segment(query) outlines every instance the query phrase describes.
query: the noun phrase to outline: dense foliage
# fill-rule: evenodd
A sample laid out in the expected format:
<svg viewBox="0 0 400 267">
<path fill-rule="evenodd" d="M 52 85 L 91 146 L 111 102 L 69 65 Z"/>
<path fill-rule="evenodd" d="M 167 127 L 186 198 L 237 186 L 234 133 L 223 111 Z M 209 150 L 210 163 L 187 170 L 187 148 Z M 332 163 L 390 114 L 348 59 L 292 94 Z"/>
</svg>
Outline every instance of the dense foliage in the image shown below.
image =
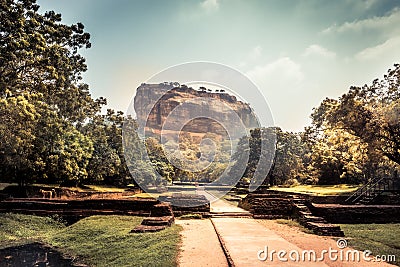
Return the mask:
<svg viewBox="0 0 400 267">
<path fill-rule="evenodd" d="M 153 137 L 141 142 L 136 132 L 136 123 L 134 119 L 124 117 L 122 113 L 111 110 L 102 115 L 101 108 L 107 103 L 104 98 L 92 99 L 88 85 L 82 82 L 82 75 L 87 69 L 84 57 L 79 53 L 83 49 L 91 48 L 90 37 L 81 23 L 70 25 L 62 24 L 61 15 L 52 11 L 41 14 L 35 0 L 0 0 L 0 178 L 2 182 L 18 182 L 21 186 L 33 182 L 70 184 L 92 183 L 128 184 L 134 182 L 130 172 L 137 181 L 145 180 L 157 184 L 162 183 L 155 170 L 168 181 L 196 181 L 211 182 L 217 180 L 227 169 L 232 175 L 239 170 L 236 163 L 249 158 L 242 179 L 245 184 L 250 181 L 256 170 L 270 167 L 259 158 L 271 159 L 272 166 L 265 178 L 265 183 L 276 185 L 284 184 L 291 185 L 300 183 L 313 184 L 360 183 L 376 177 L 394 175 L 400 163 L 400 65 L 396 64 L 381 80 L 375 79 L 370 86 L 354 87 L 338 99 L 326 99 L 311 113 L 312 123 L 303 133 L 284 132 L 279 128 L 253 129 L 249 137 L 244 137 L 238 142 L 237 151 L 231 156 L 231 143 L 219 136 L 208 133 L 203 137 L 211 141 L 202 143 L 201 152 L 198 142 L 189 134 L 182 134 L 179 143 L 179 151 L 166 155 L 165 150 L 168 146 L 176 147 L 175 140 L 171 140 L 162 145 Z M 275 135 L 274 149 L 261 150 L 260 143 L 271 134 Z M 190 164 L 179 162 L 182 156 L 190 160 L 200 160 L 201 170 L 192 170 Z M 122 137 L 123 123 L 128 134 Z M 123 154 L 123 141 L 126 149 Z"/>
<path fill-rule="evenodd" d="M 303 133 L 296 133 L 284 132 L 280 128 L 258 129 L 253 130 L 249 138 L 243 137 L 234 156 L 239 161 L 245 148 L 245 139 L 250 145 L 250 154 L 246 170 L 243 176 L 243 181 L 249 181 L 254 174 L 256 168 L 263 165 L 263 161 L 259 163 L 261 138 L 266 138 L 267 131 L 275 131 L 277 140 L 275 150 L 274 162 L 265 180 L 265 184 L 276 185 L 316 184 L 361 183 L 380 177 L 397 175 L 399 168 L 400 158 L 400 64 L 395 64 L 394 69 L 390 69 L 382 80 L 376 79 L 371 84 L 360 87 L 351 87 L 348 92 L 338 99 L 325 99 L 318 108 L 313 109 L 311 126 L 307 127 Z"/>
<path fill-rule="evenodd" d="M 87 69 L 84 58 L 79 54 L 80 50 L 91 46 L 89 39 L 90 35 L 84 31 L 84 26 L 80 23 L 69 26 L 61 23 L 61 15 L 52 11 L 40 14 L 34 0 L 0 0 L 0 7 L 0 139 L 0 176 L 3 181 L 16 181 L 21 185 L 37 181 L 49 183 L 62 183 L 77 184 L 83 181 L 93 182 L 111 178 L 113 183 L 127 183 L 128 171 L 123 163 L 122 146 L 122 114 L 109 110 L 106 115 L 99 115 L 101 108 L 106 102 L 105 98 L 94 99 L 90 96 L 88 85 L 81 82 L 82 75 Z"/>
<path fill-rule="evenodd" d="M 393 70 L 390 68 L 382 80 L 377 79 L 373 81 L 371 85 L 365 85 L 361 87 L 351 87 L 348 92 L 343 95 L 338 99 L 325 99 L 318 108 L 314 109 L 312 115 L 312 125 L 306 129 L 304 140 L 311 150 L 312 166 L 321 183 L 337 183 L 343 180 L 349 182 L 364 182 L 377 177 L 396 175 L 400 162 L 400 65 L 395 64 Z"/>
</svg>

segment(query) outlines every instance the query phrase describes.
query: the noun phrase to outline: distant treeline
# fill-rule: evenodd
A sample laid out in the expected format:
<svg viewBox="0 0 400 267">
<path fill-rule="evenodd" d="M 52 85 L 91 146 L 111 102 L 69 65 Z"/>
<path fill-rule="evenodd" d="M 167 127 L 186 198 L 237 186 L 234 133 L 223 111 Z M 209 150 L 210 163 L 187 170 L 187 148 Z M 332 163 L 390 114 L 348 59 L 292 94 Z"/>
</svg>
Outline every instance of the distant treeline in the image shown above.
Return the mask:
<svg viewBox="0 0 400 267">
<path fill-rule="evenodd" d="M 208 182 L 217 179 L 228 166 L 233 173 L 235 165 L 226 153 L 229 144 L 220 142 L 214 159 L 209 151 L 202 151 L 206 155 L 204 164 L 212 164 L 202 172 L 185 171 L 171 164 L 166 157 L 162 146 L 154 139 L 147 139 L 144 144 L 135 133 L 136 123 L 133 119 L 124 117 L 122 112 L 109 110 L 103 115 L 99 112 L 106 103 L 104 98 L 92 99 L 88 85 L 82 82 L 82 74 L 88 69 L 80 51 L 91 46 L 90 37 L 81 23 L 66 25 L 61 22 L 61 15 L 52 11 L 40 14 L 35 0 L 2 0 L 0 13 L 0 182 L 17 182 L 21 185 L 37 182 L 75 185 L 79 183 L 101 183 L 124 185 L 135 182 L 130 173 L 138 180 L 146 179 L 159 183 L 155 170 L 168 180 L 203 181 Z M 253 130 L 249 137 L 243 137 L 232 160 L 239 160 L 246 138 L 250 145 L 249 159 L 243 178 L 245 182 L 252 178 L 261 151 L 259 145 L 265 133 L 272 130 L 277 137 L 276 150 L 272 167 L 264 182 L 272 184 L 320 183 L 325 184 L 364 182 L 374 177 L 392 175 L 400 163 L 400 65 L 395 65 L 383 78 L 361 87 L 353 87 L 338 99 L 325 99 L 312 113 L 312 125 L 300 133 L 291 133 L 275 128 Z M 199 158 L 198 151 L 189 136 L 184 136 L 182 145 L 188 158 Z M 129 149 L 123 153 L 122 126 L 124 122 L 130 134 L 124 141 L 129 143 Z M 141 155 L 146 146 L 151 161 L 143 160 Z"/>
</svg>

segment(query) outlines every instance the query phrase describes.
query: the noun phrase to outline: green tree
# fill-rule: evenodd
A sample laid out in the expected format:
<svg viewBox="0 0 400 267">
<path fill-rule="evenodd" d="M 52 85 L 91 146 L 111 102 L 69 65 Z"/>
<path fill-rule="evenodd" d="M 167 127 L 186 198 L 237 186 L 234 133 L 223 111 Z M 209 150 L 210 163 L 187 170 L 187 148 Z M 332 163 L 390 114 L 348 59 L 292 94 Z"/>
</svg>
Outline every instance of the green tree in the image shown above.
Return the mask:
<svg viewBox="0 0 400 267">
<path fill-rule="evenodd" d="M 79 53 L 81 48 L 90 48 L 89 34 L 85 32 L 81 23 L 69 26 L 61 23 L 61 15 L 51 11 L 41 15 L 38 11 L 39 7 L 34 0 L 0 0 L 0 89 L 1 109 L 0 118 L 2 122 L 0 140 L 2 145 L 0 153 L 2 172 L 6 172 L 8 177 L 19 180 L 20 185 L 42 179 L 50 182 L 70 180 L 83 180 L 87 178 L 86 168 L 93 151 L 92 141 L 77 130 L 76 126 L 100 111 L 101 106 L 106 100 L 102 98 L 95 100 L 91 98 L 87 85 L 81 82 L 82 73 L 86 70 L 85 60 Z"/>
<path fill-rule="evenodd" d="M 96 101 L 91 98 L 87 85 L 80 82 L 82 78 L 82 74 L 87 68 L 85 60 L 79 53 L 80 49 L 90 47 L 90 35 L 84 31 L 84 26 L 80 23 L 69 26 L 61 23 L 61 15 L 51 11 L 47 12 L 43 15 L 38 12 L 39 7 L 34 0 L 0 0 L 0 31 L 1 35 L 0 42 L 0 96 L 7 98 L 6 94 L 18 95 L 24 92 L 35 93 L 41 93 L 45 102 L 62 117 L 72 121 L 83 121 L 87 116 L 98 112 L 102 99 Z"/>
<path fill-rule="evenodd" d="M 0 169 L 2 178 L 11 181 L 19 176 L 18 182 L 20 186 L 24 186 L 27 178 L 26 174 L 44 165 L 40 159 L 35 159 L 34 154 L 35 129 L 40 117 L 40 114 L 37 109 L 42 103 L 38 100 L 38 95 L 21 95 L 20 96 L 6 99 L 0 97 L 0 117 L 2 121 L 0 125 L 0 161 L 1 167 Z"/>
<path fill-rule="evenodd" d="M 305 144 L 302 141 L 300 134 L 282 131 L 279 127 L 276 130 L 277 142 L 276 146 L 274 163 L 269 174 L 270 185 L 274 185 L 289 184 L 287 185 L 297 184 L 304 181 L 306 179 L 305 172 L 305 168 L 304 164 L 307 151 Z"/>
<path fill-rule="evenodd" d="M 147 155 L 146 146 L 143 140 L 140 139 L 137 133 L 137 124 L 135 120 L 131 117 L 127 117 L 124 122 L 123 141 L 124 154 L 126 166 L 132 176 L 129 176 L 134 179 L 128 180 L 128 176 L 125 182 L 129 183 L 142 185 L 143 187 L 147 187 L 159 185 L 160 181 L 158 179 L 156 172 L 151 163 L 150 159 Z"/>
<path fill-rule="evenodd" d="M 380 152 L 386 157 L 395 163 L 400 164 L 400 65 L 395 63 L 394 70 L 389 70 L 382 80 L 377 79 L 373 81 L 371 85 L 365 85 L 362 87 L 351 87 L 349 91 L 340 98 L 337 107 L 332 111 L 332 115 L 327 118 L 330 125 L 342 128 L 369 144 L 372 148 Z"/>
<path fill-rule="evenodd" d="M 94 150 L 88 164 L 88 181 L 92 183 L 104 183 L 118 185 L 125 184 L 126 176 L 129 174 L 125 164 L 122 145 L 122 129 L 124 118 L 123 113 L 108 109 L 106 115 L 97 115 L 92 118 L 86 123 L 79 126 L 80 132 L 89 137 L 93 143 Z"/>
<path fill-rule="evenodd" d="M 16 97 L 9 97 L 4 99 L 0 99 L 0 115 L 3 120 L 0 128 L 1 150 L 0 159 L 2 170 L 7 177 L 18 182 L 22 187 L 28 182 L 40 180 L 50 182 L 58 182 L 70 179 L 73 180 L 82 180 L 86 178 L 86 168 L 88 160 L 91 156 L 92 150 L 92 144 L 90 140 L 76 129 L 70 124 L 59 118 L 55 112 L 48 108 L 47 104 L 43 102 L 41 94 L 22 94 Z"/>
<path fill-rule="evenodd" d="M 375 79 L 371 85 L 365 85 L 361 87 L 353 87 L 337 100 L 328 98 L 323 101 L 318 108 L 314 109 L 312 115 L 312 125 L 306 128 L 304 137 L 311 151 L 310 156 L 312 160 L 311 168 L 318 177 L 320 183 L 365 182 L 375 177 L 391 175 L 399 165 L 400 141 L 400 108 L 399 104 L 400 88 L 400 67 L 396 64 L 394 70 L 390 70 L 383 80 Z"/>
<path fill-rule="evenodd" d="M 299 134 L 291 133 L 282 131 L 279 127 L 273 127 L 269 128 L 253 129 L 250 133 L 250 137 L 244 137 L 239 141 L 237 149 L 232 158 L 237 162 L 241 162 L 245 161 L 248 152 L 248 159 L 246 168 L 243 177 L 243 181 L 250 181 L 254 176 L 257 169 L 266 176 L 264 178 L 264 184 L 268 184 L 272 185 L 281 184 L 294 183 L 304 178 L 304 168 L 303 159 L 306 154 L 306 146 L 303 144 Z M 260 161 L 261 153 L 264 153 L 263 159 L 267 159 L 273 160 L 272 165 Z M 237 171 L 239 168 L 234 164 L 230 171 L 235 175 L 238 175 Z M 262 138 L 268 146 L 267 149 L 261 149 Z M 270 167 L 270 169 L 265 168 Z"/>
</svg>

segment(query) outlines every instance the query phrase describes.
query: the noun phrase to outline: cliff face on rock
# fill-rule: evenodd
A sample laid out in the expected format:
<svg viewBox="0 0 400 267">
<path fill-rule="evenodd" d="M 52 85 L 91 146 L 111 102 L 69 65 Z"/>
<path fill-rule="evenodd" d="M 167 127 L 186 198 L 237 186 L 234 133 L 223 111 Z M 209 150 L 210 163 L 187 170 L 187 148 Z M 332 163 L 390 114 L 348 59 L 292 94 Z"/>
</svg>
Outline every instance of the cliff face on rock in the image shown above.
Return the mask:
<svg viewBox="0 0 400 267">
<path fill-rule="evenodd" d="M 253 112 L 249 105 L 237 100 L 237 98 L 221 90 L 214 92 L 203 87 L 198 90 L 182 85 L 175 83 L 162 83 L 160 84 L 142 84 L 137 90 L 134 100 L 134 106 L 140 130 L 144 128 L 147 136 L 160 136 L 162 130 L 163 135 L 179 132 L 187 132 L 193 135 L 201 137 L 206 134 L 213 133 L 220 136 L 227 136 L 228 133 L 232 139 L 236 139 L 241 137 L 243 133 L 241 129 L 257 128 L 258 124 Z"/>
</svg>

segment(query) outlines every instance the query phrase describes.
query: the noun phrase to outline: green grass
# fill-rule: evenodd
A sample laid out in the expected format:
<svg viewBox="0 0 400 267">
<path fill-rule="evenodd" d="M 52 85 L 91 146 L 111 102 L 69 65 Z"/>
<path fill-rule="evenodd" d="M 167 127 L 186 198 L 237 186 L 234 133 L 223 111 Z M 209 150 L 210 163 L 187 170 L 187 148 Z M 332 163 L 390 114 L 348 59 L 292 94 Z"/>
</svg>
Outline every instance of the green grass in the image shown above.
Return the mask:
<svg viewBox="0 0 400 267">
<path fill-rule="evenodd" d="M 99 185 L 88 185 L 86 186 L 98 192 L 116 192 L 121 193 L 126 191 L 125 188 L 115 187 L 111 186 Z"/>
<path fill-rule="evenodd" d="M 270 189 L 278 191 L 287 192 L 307 194 L 314 195 L 328 196 L 331 195 L 349 195 L 355 191 L 361 186 L 359 185 L 340 184 L 338 185 L 302 185 L 290 187 L 271 187 Z"/>
<path fill-rule="evenodd" d="M 400 266 L 400 223 L 396 224 L 340 224 L 341 229 L 344 231 L 346 238 L 349 238 L 348 241 L 349 246 L 353 247 L 360 250 L 370 250 L 375 255 L 396 255 L 396 262 L 391 263 Z"/>
<path fill-rule="evenodd" d="M 83 219 L 73 225 L 66 227 L 52 219 L 33 216 L 7 214 L 0 217 L 0 246 L 10 246 L 17 243 L 27 243 L 35 241 L 43 242 L 55 247 L 62 252 L 77 256 L 84 262 L 90 265 L 99 267 L 104 266 L 176 266 L 176 262 L 180 239 L 179 234 L 180 226 L 175 225 L 160 232 L 152 233 L 129 233 L 135 226 L 141 223 L 142 218 L 129 216 L 94 216 Z"/>
<path fill-rule="evenodd" d="M 8 186 L 11 185 L 18 185 L 14 183 L 0 183 L 0 190 L 2 190 Z"/>
<path fill-rule="evenodd" d="M 50 218 L 27 215 L 15 214 L 7 213 L 9 214 L 0 214 L 0 248 L 23 244 L 32 242 L 36 240 L 40 241 L 45 239 L 65 227 L 64 225 Z"/>
<path fill-rule="evenodd" d="M 178 218 L 181 219 L 185 220 L 196 219 L 203 219 L 202 215 L 200 214 L 185 214 L 183 215 L 182 215 Z"/>
<path fill-rule="evenodd" d="M 142 198 L 156 198 L 162 194 L 147 193 L 145 192 L 143 193 L 141 193 L 133 195 L 133 197 Z"/>
</svg>

